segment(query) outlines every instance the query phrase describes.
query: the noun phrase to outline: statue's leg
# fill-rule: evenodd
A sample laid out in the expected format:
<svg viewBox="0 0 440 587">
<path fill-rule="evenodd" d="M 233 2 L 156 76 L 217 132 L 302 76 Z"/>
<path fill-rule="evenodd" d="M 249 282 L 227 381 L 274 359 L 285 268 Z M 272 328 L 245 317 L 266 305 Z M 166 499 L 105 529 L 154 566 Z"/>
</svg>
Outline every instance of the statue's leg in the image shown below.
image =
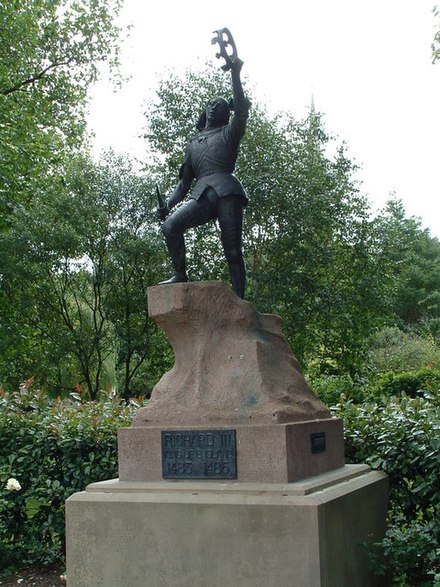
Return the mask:
<svg viewBox="0 0 440 587">
<path fill-rule="evenodd" d="M 225 255 L 229 268 L 229 272 L 233 290 L 239 297 L 243 299 L 245 294 L 246 274 L 245 266 L 242 249 L 243 200 L 241 196 L 232 195 L 224 198 L 220 198 L 218 208 L 218 219 L 221 232 L 221 237 Z"/>
<path fill-rule="evenodd" d="M 198 200 L 190 199 L 172 213 L 164 222 L 162 226 L 162 230 L 175 272 L 175 274 L 168 280 L 161 282 L 161 284 L 184 282 L 188 281 L 186 266 L 186 251 L 184 237 L 184 232 L 190 228 L 206 223 L 212 218 L 212 212 L 208 204 L 203 197 Z"/>
</svg>

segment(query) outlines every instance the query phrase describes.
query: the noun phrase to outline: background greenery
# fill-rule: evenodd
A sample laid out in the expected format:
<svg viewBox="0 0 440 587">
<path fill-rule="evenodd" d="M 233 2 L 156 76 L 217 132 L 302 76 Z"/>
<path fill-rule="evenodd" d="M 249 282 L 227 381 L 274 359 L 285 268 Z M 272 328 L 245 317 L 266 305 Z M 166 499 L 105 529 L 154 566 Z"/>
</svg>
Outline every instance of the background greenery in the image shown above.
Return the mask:
<svg viewBox="0 0 440 587">
<path fill-rule="evenodd" d="M 114 24 L 121 4 L 117 1 L 0 0 L 0 566 L 52 561 L 63 555 L 63 505 L 66 497 L 93 481 L 116 476 L 116 428 L 130 422 L 136 398 L 147 397 L 159 377 L 173 364 L 172 352 L 162 332 L 149 320 L 145 290 L 172 271 L 155 216 L 154 182 L 167 194 L 175 185 L 187 140 L 192 136 L 198 116 L 209 96 L 230 93 L 227 75 L 207 66 L 203 73 L 165 74 L 155 99 L 146 107 L 144 137 L 149 160 L 140 172 L 129 158 L 110 151 L 96 161 L 89 154 L 85 124 L 88 88 L 97 78 L 99 64 L 104 63 L 119 84 L 118 55 L 122 32 Z M 286 336 L 314 389 L 345 423 L 347 455 L 351 462 L 366 462 L 389 473 L 391 484 L 389 529 L 384 541 L 370 553 L 374 568 L 382 574 L 392 569 L 395 585 L 439 585 L 439 526 L 440 242 L 413 217 L 408 217 L 397 195 L 375 216 L 356 179 L 356 165 L 348 156 L 343 143 L 326 130 L 321 115 L 312 109 L 306 119 L 297 121 L 290 113 L 269 114 L 247 88 L 253 104 L 236 171 L 250 195 L 243 236 L 248 274 L 247 298 L 259 311 L 281 314 Z M 193 231 L 188 238 L 191 279 L 229 279 L 215 223 Z M 6 489 L 8 478 L 17 478 L 22 488 L 17 492 Z M 433 42 L 433 58 L 438 60 L 438 33 Z"/>
<path fill-rule="evenodd" d="M 21 386 L 20 391 L 0 398 L 0 569 L 4 570 L 22 564 L 38 563 L 46 564 L 62 559 L 64 549 L 64 502 L 74 492 L 81 491 L 91 482 L 117 477 L 116 434 L 119 427 L 129 425 L 139 404 L 131 403 L 129 407 L 107 399 L 97 402 L 83 403 L 78 395 L 72 394 L 68 400 L 51 400 L 46 393 Z M 10 491 L 5 487 L 9 478 L 17 479 L 21 487 L 20 491 Z"/>
<path fill-rule="evenodd" d="M 387 473 L 390 483 L 390 503 L 388 515 L 388 529 L 385 537 L 370 553 L 371 566 L 377 574 L 393 574 L 393 585 L 438 585 L 440 581 L 440 416 L 439 386 L 437 382 L 434 392 L 420 392 L 420 397 L 412 398 L 403 393 L 396 396 L 381 395 L 377 400 L 356 404 L 349 400 L 343 400 L 333 409 L 334 415 L 344 418 L 346 462 L 364 462 Z"/>
</svg>

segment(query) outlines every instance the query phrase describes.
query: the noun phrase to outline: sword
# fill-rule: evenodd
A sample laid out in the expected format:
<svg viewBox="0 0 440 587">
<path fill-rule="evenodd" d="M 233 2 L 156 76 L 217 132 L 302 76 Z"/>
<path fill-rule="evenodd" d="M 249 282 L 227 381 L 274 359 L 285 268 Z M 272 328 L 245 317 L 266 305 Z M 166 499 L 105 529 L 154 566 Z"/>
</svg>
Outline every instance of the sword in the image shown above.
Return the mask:
<svg viewBox="0 0 440 587">
<path fill-rule="evenodd" d="M 160 190 L 158 183 L 156 183 L 155 186 L 156 190 L 156 194 L 158 202 L 158 206 L 159 208 L 163 208 L 166 207 L 166 201 Z"/>
<path fill-rule="evenodd" d="M 163 221 L 166 217 L 169 212 L 166 199 L 165 198 L 161 192 L 158 183 L 156 183 L 155 186 L 157 199 L 158 203 L 157 212 L 157 216 Z"/>
</svg>

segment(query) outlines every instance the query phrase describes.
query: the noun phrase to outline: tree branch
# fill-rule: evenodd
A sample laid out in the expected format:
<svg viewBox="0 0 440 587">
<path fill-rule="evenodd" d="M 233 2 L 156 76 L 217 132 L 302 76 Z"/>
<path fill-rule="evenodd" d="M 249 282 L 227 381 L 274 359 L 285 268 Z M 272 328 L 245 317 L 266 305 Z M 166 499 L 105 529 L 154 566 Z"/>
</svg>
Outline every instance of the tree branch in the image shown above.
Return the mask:
<svg viewBox="0 0 440 587">
<path fill-rule="evenodd" d="M 4 95 L 8 95 L 15 92 L 20 90 L 24 87 L 28 85 L 36 82 L 43 78 L 51 69 L 65 65 L 69 65 L 73 59 L 72 57 L 66 61 L 60 61 L 52 63 L 38 73 L 33 76 L 28 78 L 13 86 L 5 90 L 1 90 L 0 94 Z"/>
</svg>

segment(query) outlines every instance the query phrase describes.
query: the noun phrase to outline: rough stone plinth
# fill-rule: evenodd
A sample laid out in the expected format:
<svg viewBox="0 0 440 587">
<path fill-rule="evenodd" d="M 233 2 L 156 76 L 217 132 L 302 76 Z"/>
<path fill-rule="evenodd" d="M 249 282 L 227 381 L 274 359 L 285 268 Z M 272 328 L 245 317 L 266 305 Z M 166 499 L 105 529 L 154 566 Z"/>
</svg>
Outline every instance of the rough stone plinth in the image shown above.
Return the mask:
<svg viewBox="0 0 440 587">
<path fill-rule="evenodd" d="M 330 412 L 308 386 L 282 332 L 281 320 L 278 316 L 258 313 L 250 303 L 242 300 L 225 285 L 219 282 L 199 282 L 157 286 L 148 288 L 149 315 L 165 330 L 175 353 L 175 366 L 162 377 L 154 389 L 148 407 L 139 410 L 133 423 L 134 427 L 156 424 L 166 426 L 194 426 L 285 423 L 330 418 Z"/>
</svg>

